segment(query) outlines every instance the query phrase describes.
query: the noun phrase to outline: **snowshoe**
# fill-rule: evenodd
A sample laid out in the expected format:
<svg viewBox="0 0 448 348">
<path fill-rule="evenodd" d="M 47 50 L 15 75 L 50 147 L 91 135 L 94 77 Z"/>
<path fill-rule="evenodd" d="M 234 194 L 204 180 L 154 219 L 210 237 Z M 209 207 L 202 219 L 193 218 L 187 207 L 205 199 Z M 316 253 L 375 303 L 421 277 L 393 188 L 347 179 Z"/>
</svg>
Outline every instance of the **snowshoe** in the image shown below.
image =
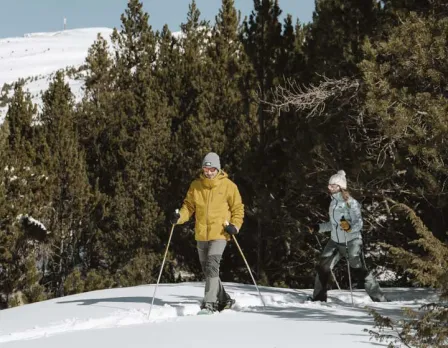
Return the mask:
<svg viewBox="0 0 448 348">
<path fill-rule="evenodd" d="M 327 300 L 326 295 L 324 299 L 313 299 L 315 298 L 311 296 L 307 296 L 306 301 L 315 302 L 325 302 L 326 304 Z"/>
<path fill-rule="evenodd" d="M 225 301 L 218 302 L 217 309 L 220 312 L 226 309 L 230 309 L 235 304 L 235 300 L 231 298 L 229 298 Z"/>
<path fill-rule="evenodd" d="M 201 306 L 201 310 L 196 314 L 201 315 L 208 315 L 216 313 L 218 311 L 217 306 L 216 304 L 212 303 L 202 303 Z"/>
</svg>

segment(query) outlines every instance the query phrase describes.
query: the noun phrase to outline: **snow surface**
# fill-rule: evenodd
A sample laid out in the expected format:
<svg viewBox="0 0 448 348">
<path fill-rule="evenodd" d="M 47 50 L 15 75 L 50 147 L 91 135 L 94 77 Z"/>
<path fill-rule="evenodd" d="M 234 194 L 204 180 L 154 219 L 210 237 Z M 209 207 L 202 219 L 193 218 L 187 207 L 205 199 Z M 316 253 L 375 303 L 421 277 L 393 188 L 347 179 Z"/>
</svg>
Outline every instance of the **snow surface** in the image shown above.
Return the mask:
<svg viewBox="0 0 448 348">
<path fill-rule="evenodd" d="M 330 291 L 328 304 L 304 302 L 313 291 L 265 287 L 259 287 L 267 307 L 264 308 L 254 286 L 234 283 L 223 283 L 236 302 L 235 308 L 207 316 L 197 316 L 204 289 L 204 282 L 159 284 L 150 318 L 148 316 L 155 285 L 102 290 L 68 296 L 0 311 L 0 346 L 10 348 L 41 347 L 109 347 L 185 347 L 204 348 L 255 347 L 259 348 L 318 347 L 386 347 L 386 344 L 373 341 L 363 329 L 372 327 L 373 321 L 366 311 L 365 306 L 374 307 L 382 314 L 392 317 L 399 316 L 403 306 L 415 308 L 436 299 L 436 294 L 427 289 L 407 288 L 385 288 L 386 295 L 395 302 L 383 303 L 373 303 L 363 290 L 354 290 L 355 307 L 351 306 L 350 292 L 343 290 Z"/>
<path fill-rule="evenodd" d="M 0 90 L 5 83 L 11 84 L 21 79 L 33 78 L 33 81 L 28 80 L 25 85 L 25 89 L 31 93 L 33 102 L 40 105 L 41 101 L 41 92 L 46 90 L 55 72 L 68 67 L 73 67 L 77 68 L 84 63 L 89 49 L 96 39 L 99 32 L 110 44 L 110 36 L 113 30 L 109 28 L 84 28 L 55 32 L 26 34 L 24 37 L 20 37 L 0 39 Z M 66 79 L 76 99 L 81 100 L 83 80 Z M 3 106 L 0 110 L 0 123 L 2 123 L 8 108 Z"/>
</svg>

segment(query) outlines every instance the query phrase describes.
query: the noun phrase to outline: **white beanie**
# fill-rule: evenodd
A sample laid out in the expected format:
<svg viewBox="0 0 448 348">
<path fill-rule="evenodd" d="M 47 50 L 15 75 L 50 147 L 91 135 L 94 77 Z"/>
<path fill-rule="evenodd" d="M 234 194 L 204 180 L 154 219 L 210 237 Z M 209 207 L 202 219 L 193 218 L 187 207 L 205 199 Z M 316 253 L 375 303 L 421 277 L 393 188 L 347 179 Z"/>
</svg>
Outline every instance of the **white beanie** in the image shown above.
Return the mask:
<svg viewBox="0 0 448 348">
<path fill-rule="evenodd" d="M 219 169 L 217 170 L 221 170 L 220 160 L 219 156 L 215 153 L 213 152 L 209 152 L 204 158 L 202 162 L 202 167 L 209 167 L 209 168 L 213 167 Z"/>
<path fill-rule="evenodd" d="M 336 185 L 340 186 L 341 189 L 347 189 L 347 185 L 346 174 L 344 170 L 339 170 L 336 174 L 332 175 L 329 180 L 329 185 Z"/>
</svg>

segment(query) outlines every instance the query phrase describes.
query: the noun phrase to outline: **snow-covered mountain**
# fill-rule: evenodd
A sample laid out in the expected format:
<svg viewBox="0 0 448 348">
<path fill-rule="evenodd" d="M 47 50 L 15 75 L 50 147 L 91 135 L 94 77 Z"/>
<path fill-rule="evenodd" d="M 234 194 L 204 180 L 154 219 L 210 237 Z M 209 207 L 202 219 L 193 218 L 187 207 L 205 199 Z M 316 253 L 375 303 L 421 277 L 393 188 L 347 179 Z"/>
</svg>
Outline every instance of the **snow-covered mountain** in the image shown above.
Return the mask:
<svg viewBox="0 0 448 348">
<path fill-rule="evenodd" d="M 39 105 L 42 91 L 46 90 L 51 79 L 55 72 L 60 69 L 79 68 L 85 61 L 89 48 L 93 44 L 99 32 L 108 42 L 113 29 L 107 28 L 86 28 L 44 33 L 37 33 L 27 34 L 23 37 L 0 39 L 0 123 L 2 123 L 8 107 L 1 105 L 1 98 L 4 93 L 12 94 L 12 89 L 5 88 L 5 84 L 11 84 L 21 79 L 26 80 L 25 89 L 31 93 L 34 102 Z M 68 79 L 72 91 L 77 99 L 81 98 L 82 80 Z"/>
<path fill-rule="evenodd" d="M 362 330 L 372 328 L 373 320 L 363 307 L 368 306 L 376 308 L 381 314 L 393 317 L 399 315 L 403 306 L 415 308 L 436 299 L 436 294 L 427 289 L 385 288 L 386 295 L 395 302 L 373 304 L 363 289 L 354 291 L 355 307 L 351 306 L 350 291 L 329 291 L 329 302 L 325 304 L 304 302 L 312 291 L 264 287 L 260 288 L 266 307 L 264 307 L 254 286 L 225 282 L 226 290 L 237 300 L 234 308 L 217 314 L 196 316 L 203 295 L 204 283 L 163 284 L 158 287 L 151 315 L 148 316 L 155 285 L 103 290 L 73 295 L 0 311 L 0 346 L 7 348 L 50 347 L 64 348 L 97 347 L 117 348 L 130 347 L 167 347 L 220 348 L 255 347 L 260 348 L 335 347 L 348 348 L 371 347 L 386 347 L 386 344 L 370 340 L 370 336 Z"/>
</svg>

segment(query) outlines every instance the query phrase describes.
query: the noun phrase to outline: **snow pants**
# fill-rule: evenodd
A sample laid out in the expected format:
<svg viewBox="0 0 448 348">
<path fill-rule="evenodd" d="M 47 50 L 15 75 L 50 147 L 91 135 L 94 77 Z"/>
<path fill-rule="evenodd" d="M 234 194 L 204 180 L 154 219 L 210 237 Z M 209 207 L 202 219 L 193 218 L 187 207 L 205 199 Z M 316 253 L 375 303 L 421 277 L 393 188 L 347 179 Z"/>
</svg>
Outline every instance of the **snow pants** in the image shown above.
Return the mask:
<svg viewBox="0 0 448 348">
<path fill-rule="evenodd" d="M 386 302 L 387 300 L 382 291 L 377 281 L 367 269 L 365 264 L 362 246 L 363 246 L 362 239 L 354 239 L 347 243 L 347 247 L 344 243 L 337 243 L 330 239 L 320 256 L 316 269 L 315 288 L 314 286 L 313 300 L 318 301 L 327 301 L 327 283 L 332 269 L 342 257 L 348 258 L 352 274 L 352 278 L 364 281 L 364 287 L 367 293 L 374 302 Z"/>
<path fill-rule="evenodd" d="M 227 243 L 227 240 L 214 240 L 205 242 L 201 241 L 197 241 L 197 248 L 200 262 L 205 278 L 205 284 L 204 303 L 209 303 L 226 302 L 230 297 L 226 292 L 219 277 L 219 272 L 220 262 Z"/>
</svg>

